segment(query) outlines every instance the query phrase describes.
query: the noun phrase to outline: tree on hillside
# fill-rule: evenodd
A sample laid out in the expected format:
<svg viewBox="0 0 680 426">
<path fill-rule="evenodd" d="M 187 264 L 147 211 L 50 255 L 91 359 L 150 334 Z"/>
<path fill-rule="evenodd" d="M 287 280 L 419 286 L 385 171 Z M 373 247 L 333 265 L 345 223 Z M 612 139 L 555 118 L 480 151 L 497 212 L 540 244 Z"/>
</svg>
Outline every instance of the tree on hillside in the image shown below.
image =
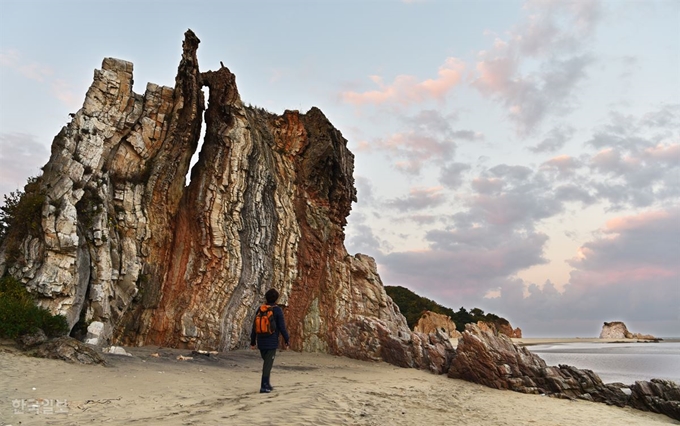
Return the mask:
<svg viewBox="0 0 680 426">
<path fill-rule="evenodd" d="M 465 330 L 465 324 L 483 321 L 498 325 L 505 324 L 509 324 L 508 320 L 491 313 L 485 314 L 483 310 L 475 307 L 469 311 L 463 306 L 456 313 L 450 308 L 445 307 L 430 299 L 418 295 L 410 290 L 400 286 L 385 286 L 386 292 L 398 306 L 402 314 L 406 318 L 409 328 L 413 329 L 424 312 L 429 311 L 449 316 L 456 325 L 456 329 L 461 332 Z"/>
<path fill-rule="evenodd" d="M 35 236 L 39 235 L 42 230 L 42 207 L 45 200 L 45 196 L 41 189 L 41 177 L 29 177 L 27 183 L 24 187 L 24 191 L 17 190 L 12 192 L 8 195 L 4 195 L 4 203 L 0 208 L 0 245 L 6 244 L 7 264 L 13 263 L 20 256 L 20 245 L 24 238 L 30 235 Z"/>
</svg>

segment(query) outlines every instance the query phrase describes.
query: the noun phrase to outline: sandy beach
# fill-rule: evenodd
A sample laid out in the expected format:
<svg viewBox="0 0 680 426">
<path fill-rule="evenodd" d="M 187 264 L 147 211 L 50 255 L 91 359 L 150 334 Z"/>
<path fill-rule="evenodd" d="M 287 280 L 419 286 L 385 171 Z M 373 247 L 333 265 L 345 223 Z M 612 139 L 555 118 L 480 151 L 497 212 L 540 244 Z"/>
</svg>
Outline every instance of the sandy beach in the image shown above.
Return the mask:
<svg viewBox="0 0 680 426">
<path fill-rule="evenodd" d="M 258 352 L 246 350 L 223 353 L 211 357 L 199 356 L 183 361 L 176 357 L 190 355 L 190 351 L 153 347 L 125 348 L 133 356 L 105 355 L 108 367 L 70 364 L 63 361 L 31 358 L 20 353 L 11 342 L 4 342 L 0 347 L 0 425 L 84 425 L 88 424 L 193 425 L 439 425 L 448 424 L 471 425 L 634 425 L 679 424 L 666 416 L 582 401 L 571 401 L 498 390 L 417 370 L 400 368 L 384 363 L 365 362 L 327 355 L 282 351 L 278 352 L 272 376 L 275 391 L 270 394 L 258 394 L 261 359 Z M 38 400 L 43 400 L 40 408 L 30 407 Z"/>
</svg>

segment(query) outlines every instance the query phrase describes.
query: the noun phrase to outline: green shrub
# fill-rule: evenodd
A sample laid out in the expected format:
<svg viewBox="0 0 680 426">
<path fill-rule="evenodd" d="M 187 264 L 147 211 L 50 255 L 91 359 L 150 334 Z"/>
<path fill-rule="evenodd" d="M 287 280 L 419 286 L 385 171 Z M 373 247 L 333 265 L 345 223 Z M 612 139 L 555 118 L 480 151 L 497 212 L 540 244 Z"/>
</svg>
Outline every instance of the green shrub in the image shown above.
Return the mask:
<svg viewBox="0 0 680 426">
<path fill-rule="evenodd" d="M 53 315 L 46 309 L 35 305 L 32 296 L 19 281 L 10 276 L 5 276 L 0 281 L 0 337 L 13 339 L 23 334 L 42 329 L 48 337 L 62 336 L 68 332 L 68 325 L 65 317 L 61 315 Z"/>
<path fill-rule="evenodd" d="M 8 264 L 14 264 L 21 256 L 20 245 L 28 235 L 37 236 L 42 233 L 42 207 L 46 198 L 41 188 L 41 177 L 30 177 L 23 191 L 18 190 L 4 196 L 4 203 L 0 208 L 0 243 L 6 241 L 6 259 Z"/>
<path fill-rule="evenodd" d="M 385 286 L 385 291 L 393 300 L 397 305 L 407 321 L 408 325 L 412 330 L 420 318 L 425 311 L 429 311 L 449 316 L 456 325 L 456 329 L 461 332 L 465 331 L 465 324 L 483 321 L 495 324 L 497 326 L 510 324 L 507 320 L 492 313 L 485 314 L 483 310 L 475 307 L 468 312 L 463 306 L 457 312 L 450 308 L 445 307 L 430 299 L 418 295 L 409 289 L 399 286 Z"/>
</svg>

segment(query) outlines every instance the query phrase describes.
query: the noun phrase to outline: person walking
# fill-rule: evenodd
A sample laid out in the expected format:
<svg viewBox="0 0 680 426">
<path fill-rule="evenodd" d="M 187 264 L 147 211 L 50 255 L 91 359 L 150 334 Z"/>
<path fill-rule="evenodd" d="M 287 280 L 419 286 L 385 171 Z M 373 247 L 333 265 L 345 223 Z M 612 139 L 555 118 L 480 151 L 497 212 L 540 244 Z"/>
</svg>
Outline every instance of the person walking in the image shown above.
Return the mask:
<svg viewBox="0 0 680 426">
<path fill-rule="evenodd" d="M 271 371 L 279 342 L 279 335 L 284 336 L 285 348 L 289 348 L 289 335 L 286 328 L 283 312 L 281 308 L 276 303 L 279 297 L 279 292 L 274 289 L 270 289 L 265 294 L 266 304 L 261 305 L 257 310 L 251 333 L 251 349 L 259 348 L 263 363 L 260 393 L 270 393 L 273 389 L 270 383 L 270 379 Z"/>
</svg>

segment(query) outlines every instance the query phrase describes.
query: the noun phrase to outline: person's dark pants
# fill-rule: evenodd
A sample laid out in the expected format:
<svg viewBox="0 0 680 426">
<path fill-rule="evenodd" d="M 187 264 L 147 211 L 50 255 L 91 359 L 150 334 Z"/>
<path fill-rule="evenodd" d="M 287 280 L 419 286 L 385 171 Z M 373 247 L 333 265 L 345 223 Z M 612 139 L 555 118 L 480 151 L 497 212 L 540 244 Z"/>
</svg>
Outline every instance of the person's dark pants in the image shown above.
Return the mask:
<svg viewBox="0 0 680 426">
<path fill-rule="evenodd" d="M 270 386 L 269 381 L 270 376 L 273 365 L 276 352 L 276 349 L 268 349 L 262 350 L 261 348 L 260 352 L 263 360 L 262 379 L 263 388 L 265 384 Z"/>
</svg>

